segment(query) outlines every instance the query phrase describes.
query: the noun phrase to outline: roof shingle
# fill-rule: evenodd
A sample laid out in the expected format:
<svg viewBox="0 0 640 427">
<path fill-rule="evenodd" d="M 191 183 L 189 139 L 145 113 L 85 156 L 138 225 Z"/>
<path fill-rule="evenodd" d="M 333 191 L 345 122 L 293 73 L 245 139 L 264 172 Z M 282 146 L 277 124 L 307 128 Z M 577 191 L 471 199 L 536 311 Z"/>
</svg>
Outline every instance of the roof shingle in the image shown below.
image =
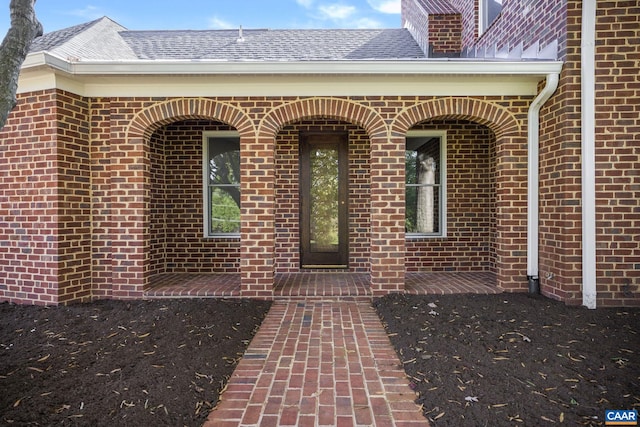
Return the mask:
<svg viewBox="0 0 640 427">
<path fill-rule="evenodd" d="M 239 41 L 239 30 L 167 31 L 130 31 L 106 18 L 47 34 L 35 40 L 30 51 L 52 51 L 61 55 L 79 60 L 184 60 L 257 61 L 361 60 L 365 59 L 378 60 L 426 58 L 424 54 L 407 29 L 369 29 L 274 30 L 260 29 L 243 31 L 243 41 Z"/>
</svg>

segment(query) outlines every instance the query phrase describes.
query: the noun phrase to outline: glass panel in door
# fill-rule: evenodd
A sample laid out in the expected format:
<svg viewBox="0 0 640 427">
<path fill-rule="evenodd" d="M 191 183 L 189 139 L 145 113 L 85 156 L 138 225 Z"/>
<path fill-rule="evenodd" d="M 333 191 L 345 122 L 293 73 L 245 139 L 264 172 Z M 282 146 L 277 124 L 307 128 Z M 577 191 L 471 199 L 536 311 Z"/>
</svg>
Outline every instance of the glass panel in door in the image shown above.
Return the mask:
<svg viewBox="0 0 640 427">
<path fill-rule="evenodd" d="M 302 267 L 311 268 L 343 268 L 347 266 L 347 227 L 348 223 L 346 169 L 347 158 L 346 147 L 346 134 L 309 134 L 302 137 L 301 161 L 301 245 Z"/>
</svg>

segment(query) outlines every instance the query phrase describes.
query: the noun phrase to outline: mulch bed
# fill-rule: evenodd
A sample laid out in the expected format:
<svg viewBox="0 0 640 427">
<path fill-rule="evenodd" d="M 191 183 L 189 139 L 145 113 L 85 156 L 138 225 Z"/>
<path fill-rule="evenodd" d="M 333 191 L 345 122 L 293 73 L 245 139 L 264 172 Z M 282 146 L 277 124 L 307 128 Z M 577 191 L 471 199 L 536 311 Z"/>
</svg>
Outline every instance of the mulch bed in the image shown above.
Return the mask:
<svg viewBox="0 0 640 427">
<path fill-rule="evenodd" d="M 199 426 L 204 422 L 240 358 L 271 305 L 265 301 L 184 299 L 147 301 L 100 301 L 88 304 L 51 308 L 0 304 L 0 425 L 160 426 Z"/>
<path fill-rule="evenodd" d="M 543 298 L 519 294 L 428 296 L 391 295 L 374 302 L 416 391 L 424 412 L 433 427 L 456 426 L 603 425 L 604 409 L 640 409 L 640 309 L 598 309 L 594 311 L 565 305 Z M 51 308 L 0 304 L 0 425 L 159 426 L 200 426 L 216 403 L 222 389 L 271 305 L 265 301 L 184 299 L 147 301 L 100 301 L 88 304 Z"/>
<path fill-rule="evenodd" d="M 427 296 L 391 295 L 375 301 L 375 305 L 419 397 L 417 401 L 433 427 L 448 426 L 556 426 L 603 425 L 605 409 L 640 409 L 640 308 L 619 309 L 601 308 L 593 310 L 565 305 L 545 298 L 523 294 L 502 294 L 497 295 L 463 295 Z"/>
</svg>

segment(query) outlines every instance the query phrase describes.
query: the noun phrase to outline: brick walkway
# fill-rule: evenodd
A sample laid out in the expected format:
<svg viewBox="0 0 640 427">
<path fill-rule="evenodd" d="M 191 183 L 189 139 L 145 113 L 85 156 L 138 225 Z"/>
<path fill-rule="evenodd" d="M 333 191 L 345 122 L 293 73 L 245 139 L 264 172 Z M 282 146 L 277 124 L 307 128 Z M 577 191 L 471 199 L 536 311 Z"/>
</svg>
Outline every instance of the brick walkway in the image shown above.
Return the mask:
<svg viewBox="0 0 640 427">
<path fill-rule="evenodd" d="M 379 319 L 367 298 L 347 298 L 340 300 L 275 301 L 261 327 L 232 376 L 218 406 L 211 413 L 204 427 L 247 426 L 408 426 L 428 426 L 428 422 L 421 414 L 420 408 L 414 403 L 415 393 L 408 387 L 408 381 Z"/>
</svg>

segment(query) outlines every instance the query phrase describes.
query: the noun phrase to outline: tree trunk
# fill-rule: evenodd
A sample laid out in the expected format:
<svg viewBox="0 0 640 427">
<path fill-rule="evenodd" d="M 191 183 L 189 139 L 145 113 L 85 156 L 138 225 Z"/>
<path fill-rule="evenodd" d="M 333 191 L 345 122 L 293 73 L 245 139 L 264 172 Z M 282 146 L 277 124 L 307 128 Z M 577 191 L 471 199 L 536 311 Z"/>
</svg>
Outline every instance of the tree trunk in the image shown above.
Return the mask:
<svg viewBox="0 0 640 427">
<path fill-rule="evenodd" d="M 33 40 L 42 34 L 42 27 L 35 14 L 34 6 L 36 0 L 10 0 L 10 9 L 11 25 L 0 47 L 0 130 L 5 125 L 8 115 L 16 104 L 16 95 L 19 73 Z"/>
<path fill-rule="evenodd" d="M 428 157 L 424 160 L 419 155 L 419 163 L 418 184 L 430 184 L 427 186 L 418 187 L 416 228 L 418 233 L 432 233 L 434 230 L 434 190 L 433 185 L 435 182 L 435 175 L 436 163 L 432 157 Z"/>
</svg>

